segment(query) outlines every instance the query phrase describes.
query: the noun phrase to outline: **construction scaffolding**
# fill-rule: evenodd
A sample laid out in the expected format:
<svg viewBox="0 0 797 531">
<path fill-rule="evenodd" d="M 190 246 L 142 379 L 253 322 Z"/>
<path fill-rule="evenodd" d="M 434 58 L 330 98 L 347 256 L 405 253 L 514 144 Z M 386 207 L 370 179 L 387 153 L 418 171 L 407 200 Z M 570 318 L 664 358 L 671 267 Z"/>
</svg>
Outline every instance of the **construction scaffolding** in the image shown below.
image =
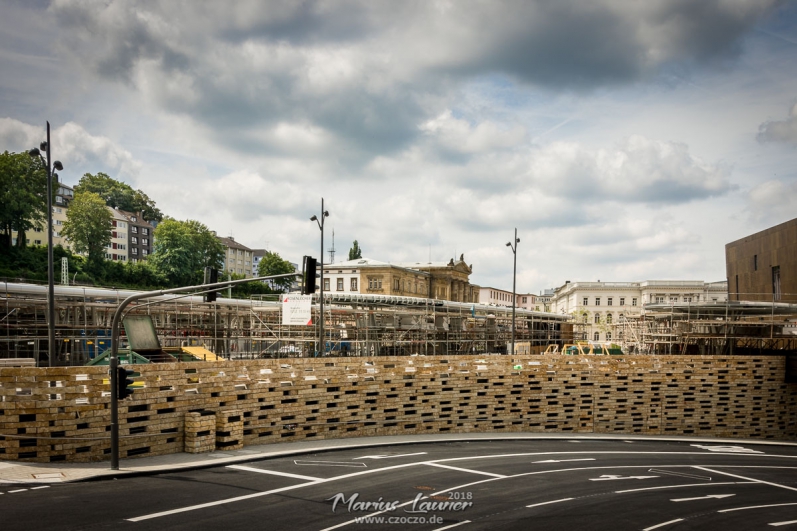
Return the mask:
<svg viewBox="0 0 797 531">
<path fill-rule="evenodd" d="M 282 324 L 282 304 L 276 297 L 249 299 L 221 299 L 208 304 L 198 295 L 160 295 L 131 305 L 126 315 L 149 315 L 162 347 L 199 346 L 228 359 L 334 356 L 441 355 L 506 353 L 511 338 L 512 308 L 420 298 L 355 294 L 325 294 L 325 341 L 321 349 L 318 339 L 318 296 L 312 309 L 314 326 L 291 326 Z M 114 312 L 121 302 L 136 292 L 110 289 L 56 286 L 56 354 L 51 363 L 48 359 L 47 334 L 46 286 L 16 283 L 0 283 L 0 358 L 32 358 L 40 365 L 85 365 L 111 347 L 110 327 Z M 569 316 L 517 309 L 516 314 L 516 352 L 541 353 L 550 344 L 572 343 L 572 326 Z M 119 347 L 124 349 L 128 345 L 123 333 Z"/>
<path fill-rule="evenodd" d="M 612 337 L 617 337 L 616 341 L 627 353 L 654 354 L 797 354 L 797 304 L 780 303 L 727 301 L 690 304 L 649 304 L 644 306 L 642 315 L 633 317 L 622 317 L 618 323 L 614 324 Z"/>
</svg>

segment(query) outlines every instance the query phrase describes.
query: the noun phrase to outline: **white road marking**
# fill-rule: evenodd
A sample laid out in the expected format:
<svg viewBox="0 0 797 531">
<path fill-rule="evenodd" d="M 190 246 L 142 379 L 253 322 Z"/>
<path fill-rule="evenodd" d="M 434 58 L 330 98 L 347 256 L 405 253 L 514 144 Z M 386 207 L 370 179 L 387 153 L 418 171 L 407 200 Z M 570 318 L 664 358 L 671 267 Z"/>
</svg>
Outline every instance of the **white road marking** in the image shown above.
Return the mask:
<svg viewBox="0 0 797 531">
<path fill-rule="evenodd" d="M 49 488 L 49 486 L 37 486 L 39 487 L 34 487 L 30 489 L 32 490 L 36 490 Z"/>
<path fill-rule="evenodd" d="M 15 493 L 27 491 L 29 489 L 18 489 L 14 490 L 8 491 L 8 493 Z"/>
<path fill-rule="evenodd" d="M 643 529 L 643 531 L 649 531 L 675 523 L 683 521 L 683 519 L 677 519 L 669 521 L 668 521 Z"/>
<path fill-rule="evenodd" d="M 576 459 L 554 460 L 550 460 L 536 461 L 532 462 L 533 464 L 546 463 L 572 462 L 573 461 L 593 461 L 596 459 L 592 458 L 582 458 L 580 459 Z"/>
<path fill-rule="evenodd" d="M 590 478 L 589 481 L 606 481 L 615 480 L 636 479 L 646 479 L 657 478 L 660 476 L 628 476 L 624 477 L 619 475 L 602 475 L 598 478 Z"/>
<path fill-rule="evenodd" d="M 341 462 L 329 461 L 314 461 L 298 460 L 294 460 L 294 464 L 302 466 L 316 465 L 317 466 L 335 466 L 350 467 L 365 468 L 368 466 L 364 463 Z"/>
<path fill-rule="evenodd" d="M 375 455 L 358 457 L 352 459 L 382 459 L 402 457 L 422 455 L 426 455 L 428 452 L 419 452 L 417 453 L 404 454 L 388 455 Z"/>
<path fill-rule="evenodd" d="M 708 495 L 701 497 L 684 498 L 676 499 L 671 499 L 670 502 L 680 502 L 701 500 L 712 499 L 720 499 L 735 496 L 735 494 L 711 494 L 713 495 Z"/>
<path fill-rule="evenodd" d="M 674 485 L 651 487 L 644 488 L 623 490 L 615 491 L 615 493 L 625 493 L 642 491 L 655 490 L 661 490 L 674 488 L 691 487 L 710 487 L 722 485 L 747 484 L 756 483 L 754 482 L 720 482 L 716 483 L 690 484 Z"/>
<path fill-rule="evenodd" d="M 797 520 L 793 520 L 791 521 L 787 521 L 771 523 L 767 524 L 770 526 L 780 526 L 793 524 L 797 524 Z"/>
<path fill-rule="evenodd" d="M 765 481 L 733 474 L 728 473 L 710 469 L 705 467 L 699 466 L 693 466 L 695 468 L 709 472 L 715 473 L 746 480 L 769 485 L 793 491 L 797 491 L 797 488 L 787 486 Z"/>
<path fill-rule="evenodd" d="M 319 481 L 323 478 L 319 478 L 288 473 L 262 469 L 240 465 L 230 465 L 225 468 L 227 468 L 258 473 L 281 476 L 311 481 Z"/>
<path fill-rule="evenodd" d="M 551 504 L 568 501 L 575 499 L 573 498 L 564 498 L 566 499 L 552 500 L 554 501 L 543 502 L 525 506 L 528 508 L 532 508 L 545 505 Z"/>
<path fill-rule="evenodd" d="M 702 480 L 708 481 L 712 480 L 710 476 L 702 476 L 666 470 L 652 468 L 647 471 L 651 472 L 670 475 Z"/>
<path fill-rule="evenodd" d="M 453 524 L 433 530 L 434 531 L 442 531 L 456 527 L 468 523 L 472 522 L 468 520 L 466 520 L 461 522 Z"/>
<path fill-rule="evenodd" d="M 489 476 L 497 478 L 505 478 L 509 476 L 502 475 L 486 472 L 468 469 L 450 466 L 432 462 L 427 462 L 423 464 L 437 467 L 449 469 L 457 471 Z"/>
<path fill-rule="evenodd" d="M 200 504 L 141 516 L 128 519 L 126 521 L 137 522 L 159 517 L 191 511 L 204 508 L 227 504 L 229 503 L 251 499 L 264 496 L 271 494 L 287 491 L 313 484 L 322 483 L 322 481 L 321 481 L 285 487 L 257 493 Z"/>
<path fill-rule="evenodd" d="M 797 503 L 784 503 L 780 504 L 775 504 L 754 506 L 750 506 L 734 508 L 716 511 L 722 513 L 738 511 L 745 510 L 754 509 L 775 507 L 786 506 L 790 506 L 797 505 Z"/>
<path fill-rule="evenodd" d="M 759 454 L 763 454 L 764 452 L 759 451 L 739 446 L 706 445 L 692 444 L 690 446 L 699 448 L 707 450 L 712 452 L 733 453 Z"/>
</svg>

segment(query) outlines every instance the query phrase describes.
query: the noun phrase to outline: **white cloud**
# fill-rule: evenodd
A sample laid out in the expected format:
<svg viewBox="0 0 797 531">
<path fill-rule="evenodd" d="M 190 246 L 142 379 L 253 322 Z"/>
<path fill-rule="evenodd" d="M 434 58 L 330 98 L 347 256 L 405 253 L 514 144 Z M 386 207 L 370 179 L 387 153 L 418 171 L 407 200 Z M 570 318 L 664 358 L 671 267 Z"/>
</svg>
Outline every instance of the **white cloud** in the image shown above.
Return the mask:
<svg viewBox="0 0 797 531">
<path fill-rule="evenodd" d="M 748 201 L 748 208 L 753 218 L 766 223 L 777 224 L 790 220 L 797 216 L 795 206 L 797 202 L 797 181 L 769 180 L 757 186 L 750 191 Z"/>
<path fill-rule="evenodd" d="M 760 125 L 757 137 L 761 142 L 778 142 L 797 145 L 797 103 L 792 106 L 788 117 L 784 120 L 780 121 L 768 121 Z"/>
</svg>

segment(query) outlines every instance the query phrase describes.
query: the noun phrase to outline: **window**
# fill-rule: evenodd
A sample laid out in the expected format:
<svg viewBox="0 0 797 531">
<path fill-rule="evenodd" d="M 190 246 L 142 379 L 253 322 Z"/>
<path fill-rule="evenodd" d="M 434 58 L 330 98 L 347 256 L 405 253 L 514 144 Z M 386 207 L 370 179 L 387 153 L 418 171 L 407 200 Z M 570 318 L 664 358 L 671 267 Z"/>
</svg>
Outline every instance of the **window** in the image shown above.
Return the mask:
<svg viewBox="0 0 797 531">
<path fill-rule="evenodd" d="M 601 301 L 600 297 L 596 297 L 595 300 L 595 305 L 600 307 Z"/>
<path fill-rule="evenodd" d="M 130 232 L 134 234 L 138 233 L 138 227 L 134 226 L 132 226 Z"/>
<path fill-rule="evenodd" d="M 358 279 L 354 278 L 352 278 L 350 284 L 350 290 L 353 291 L 358 291 Z"/>
<path fill-rule="evenodd" d="M 594 318 L 594 322 L 595 324 L 599 324 L 600 322 L 600 314 L 595 314 Z"/>
<path fill-rule="evenodd" d="M 757 271 L 758 267 L 758 264 L 757 253 L 753 258 L 754 271 Z"/>
<path fill-rule="evenodd" d="M 330 280 L 329 278 L 325 278 L 324 281 L 324 285 L 323 290 L 328 291 L 330 290 Z"/>
<path fill-rule="evenodd" d="M 126 250 L 126 244 L 121 244 L 121 242 L 118 246 L 118 249 L 122 250 Z"/>
<path fill-rule="evenodd" d="M 527 297 L 522 297 L 522 303 L 525 304 L 527 303 Z"/>
<path fill-rule="evenodd" d="M 127 228 L 127 223 L 125 222 L 120 221 L 118 224 L 118 227 L 121 228 Z"/>
<path fill-rule="evenodd" d="M 57 213 L 62 213 L 62 209 L 60 208 L 54 208 L 54 212 Z"/>
<path fill-rule="evenodd" d="M 691 303 L 692 301 L 692 296 L 684 296 L 684 302 Z"/>
<path fill-rule="evenodd" d="M 148 250 L 146 249 L 142 249 L 142 254 L 143 256 L 147 256 L 148 254 Z"/>
<path fill-rule="evenodd" d="M 678 297 L 676 296 L 670 296 L 669 300 L 671 304 L 672 303 L 677 303 L 678 301 Z"/>
<path fill-rule="evenodd" d="M 664 303 L 664 296 L 656 296 L 655 299 L 655 303 L 659 304 Z"/>
<path fill-rule="evenodd" d="M 587 323 L 588 321 L 588 315 L 589 314 L 586 313 L 582 314 L 582 321 L 583 323 Z M 537 309 L 539 309 L 538 307 Z"/>
<path fill-rule="evenodd" d="M 145 246 L 149 244 L 148 242 L 148 238 L 142 238 L 142 245 L 146 245 Z"/>
<path fill-rule="evenodd" d="M 337 278 L 337 283 L 336 281 L 337 287 L 337 291 L 343 291 L 344 289 L 344 279 L 342 278 Z"/>
<path fill-rule="evenodd" d="M 777 301 L 781 299 L 781 289 L 780 266 L 772 266 L 772 278 L 773 300 Z"/>
<path fill-rule="evenodd" d="M 612 324 L 613 317 L 611 313 L 609 313 L 606 318 L 606 322 L 610 324 L 611 322 Z"/>
<path fill-rule="evenodd" d="M 141 234 L 142 233 L 144 235 L 148 235 L 148 228 L 142 228 Z"/>
<path fill-rule="evenodd" d="M 138 242 L 138 238 L 134 236 L 132 236 L 131 239 L 131 243 L 133 244 L 137 244 Z"/>
<path fill-rule="evenodd" d="M 583 304 L 584 306 L 588 306 L 588 297 L 584 297 L 583 300 Z"/>
<path fill-rule="evenodd" d="M 394 279 L 394 290 L 398 291 L 399 289 L 399 279 Z"/>
<path fill-rule="evenodd" d="M 606 335 L 607 342 L 609 340 L 611 340 L 611 332 L 607 332 Z"/>
<path fill-rule="evenodd" d="M 612 297 L 608 297 L 607 300 L 607 304 L 608 306 L 612 306 L 613 304 L 613 299 Z"/>
<path fill-rule="evenodd" d="M 34 240 L 34 242 L 36 245 L 40 245 L 42 244 L 42 240 Z"/>
<path fill-rule="evenodd" d="M 382 289 L 382 279 L 380 278 L 378 279 L 377 280 L 377 289 Z"/>
<path fill-rule="evenodd" d="M 619 305 L 622 306 L 626 305 L 625 304 L 625 299 L 624 297 L 620 297 L 619 301 Z"/>
<path fill-rule="evenodd" d="M 133 255 L 137 255 L 138 253 L 138 248 L 136 247 L 132 247 L 131 250 L 131 254 Z"/>
<path fill-rule="evenodd" d="M 637 298 L 632 298 L 632 306 L 637 306 Z"/>
<path fill-rule="evenodd" d="M 599 337 L 599 332 L 595 332 L 594 335 L 594 341 L 599 341 L 600 335 Z"/>
</svg>

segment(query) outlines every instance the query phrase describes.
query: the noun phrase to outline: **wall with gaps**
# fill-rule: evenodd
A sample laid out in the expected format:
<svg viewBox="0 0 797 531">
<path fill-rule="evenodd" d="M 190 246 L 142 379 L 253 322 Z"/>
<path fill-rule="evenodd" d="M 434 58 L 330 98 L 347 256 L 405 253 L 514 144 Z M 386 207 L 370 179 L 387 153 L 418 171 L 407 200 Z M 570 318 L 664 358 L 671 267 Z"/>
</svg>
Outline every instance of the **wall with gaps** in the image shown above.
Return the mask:
<svg viewBox="0 0 797 531">
<path fill-rule="evenodd" d="M 797 439 L 797 384 L 785 384 L 785 362 L 783 357 L 699 356 L 538 356 L 330 358 L 137 365 L 139 386 L 131 399 L 120 402 L 120 457 L 199 451 L 294 440 L 422 433 L 515 432 L 600 433 L 710 436 L 768 439 Z M 110 402 L 107 367 L 75 367 L 67 368 L 0 368 L 0 459 L 38 461 L 92 461 L 108 459 Z"/>
</svg>

